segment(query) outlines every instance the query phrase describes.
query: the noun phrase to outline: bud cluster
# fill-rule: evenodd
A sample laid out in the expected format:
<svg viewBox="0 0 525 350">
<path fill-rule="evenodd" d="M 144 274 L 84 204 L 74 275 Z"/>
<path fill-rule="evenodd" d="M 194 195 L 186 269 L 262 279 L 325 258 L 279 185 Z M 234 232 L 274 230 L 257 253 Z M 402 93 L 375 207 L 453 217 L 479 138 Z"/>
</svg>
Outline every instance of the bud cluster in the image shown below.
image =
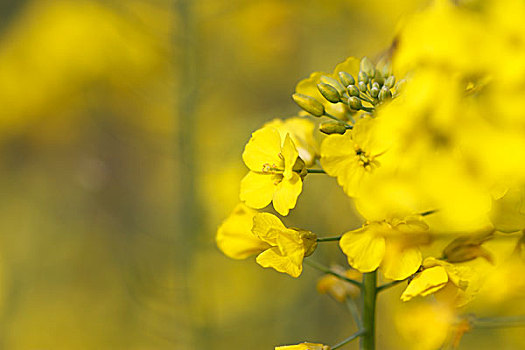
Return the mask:
<svg viewBox="0 0 525 350">
<path fill-rule="evenodd" d="M 314 117 L 320 117 L 325 116 L 336 120 L 335 122 L 323 123 L 320 128 L 321 132 L 328 134 L 336 133 L 343 134 L 347 129 L 351 129 L 352 125 L 347 124 L 346 121 L 328 114 L 325 107 L 327 102 L 330 104 L 342 104 L 343 109 L 347 112 L 348 116 L 347 120 L 354 122 L 352 115 L 361 111 L 367 113 L 373 113 L 377 106 L 392 99 L 396 95 L 392 92 L 397 90 L 396 78 L 392 73 L 390 65 L 384 62 L 375 65 L 365 56 L 360 63 L 360 69 L 356 77 L 349 73 L 344 71 L 337 72 L 338 79 L 328 76 L 322 76 L 317 86 L 320 93 L 326 101 L 321 101 L 311 96 L 299 93 L 295 93 L 292 97 L 299 107 Z"/>
</svg>

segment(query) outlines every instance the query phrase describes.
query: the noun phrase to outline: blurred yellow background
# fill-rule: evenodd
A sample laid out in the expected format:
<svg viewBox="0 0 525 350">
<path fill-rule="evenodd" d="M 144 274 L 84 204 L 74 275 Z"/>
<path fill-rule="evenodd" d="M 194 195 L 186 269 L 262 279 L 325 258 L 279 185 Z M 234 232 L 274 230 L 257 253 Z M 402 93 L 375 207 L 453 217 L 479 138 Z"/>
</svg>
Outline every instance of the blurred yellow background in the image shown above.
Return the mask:
<svg viewBox="0 0 525 350">
<path fill-rule="evenodd" d="M 330 299 L 314 292 L 318 273 L 308 268 L 299 280 L 262 268 L 250 261 L 241 262 L 228 259 L 217 250 L 214 239 L 216 228 L 238 202 L 239 181 L 246 172 L 240 156 L 251 132 L 273 118 L 291 116 L 298 111 L 290 97 L 297 82 L 317 70 L 329 71 L 348 56 L 375 56 L 390 46 L 400 19 L 421 7 L 427 1 L 333 0 L 321 1 L 287 0 L 172 0 L 77 0 L 20 0 L 0 3 L 0 182 L 4 199 L 0 208 L 0 349 L 271 349 L 276 345 L 310 340 L 332 344 L 353 332 L 350 314 Z M 350 202 L 331 179 L 311 176 L 297 208 L 285 221 L 322 233 L 339 232 L 359 225 Z M 390 298 L 380 300 L 379 349 L 391 343 L 403 349 L 403 341 L 394 333 L 391 309 L 398 309 L 399 290 Z M 317 253 L 323 261 L 329 260 L 329 248 Z"/>
</svg>

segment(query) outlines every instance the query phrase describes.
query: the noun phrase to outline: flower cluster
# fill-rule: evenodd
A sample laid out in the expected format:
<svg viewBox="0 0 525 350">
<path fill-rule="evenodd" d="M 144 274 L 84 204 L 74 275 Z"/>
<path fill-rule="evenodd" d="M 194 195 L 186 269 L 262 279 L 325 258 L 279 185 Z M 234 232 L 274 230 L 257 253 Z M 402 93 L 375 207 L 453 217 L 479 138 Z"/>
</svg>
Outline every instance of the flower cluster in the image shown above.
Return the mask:
<svg viewBox="0 0 525 350">
<path fill-rule="evenodd" d="M 328 293 L 341 302 L 359 295 L 362 301 L 361 312 L 367 315 L 368 300 L 375 302 L 375 294 L 391 285 L 406 282 L 400 298 L 403 302 L 432 296 L 445 308 L 450 327 L 440 324 L 440 329 L 453 329 L 452 324 L 462 317 L 460 311 L 482 290 L 484 281 L 499 273 L 499 265 L 507 259 L 522 259 L 525 224 L 525 32 L 520 20 L 525 17 L 525 4 L 517 0 L 491 1 L 476 5 L 458 6 L 449 1 L 439 1 L 406 22 L 395 43 L 392 57 L 384 57 L 375 64 L 369 59 L 350 58 L 338 65 L 332 73 L 317 72 L 298 83 L 293 99 L 302 110 L 298 116 L 284 121 L 274 120 L 252 134 L 242 157 L 250 172 L 241 181 L 240 204 L 218 230 L 217 243 L 224 253 L 233 258 L 244 258 L 257 253 L 257 264 L 297 277 L 301 274 L 303 260 L 314 252 L 320 242 L 337 241 L 351 268 L 348 275 L 344 269 L 320 269 L 330 275 L 319 283 L 319 292 Z M 271 203 L 278 214 L 285 216 L 295 208 L 308 173 L 323 173 L 335 179 L 364 219 L 361 227 L 333 237 L 319 237 L 307 230 L 288 228 L 273 214 L 258 211 Z M 373 325 L 367 324 L 357 333 L 365 349 L 373 349 Z M 328 349 L 322 344 L 304 343 L 276 349 Z M 440 346 L 447 337 L 435 337 L 428 349 Z M 376 286 L 376 270 L 390 283 Z M 495 241 L 505 241 L 508 255 L 502 254 Z"/>
</svg>

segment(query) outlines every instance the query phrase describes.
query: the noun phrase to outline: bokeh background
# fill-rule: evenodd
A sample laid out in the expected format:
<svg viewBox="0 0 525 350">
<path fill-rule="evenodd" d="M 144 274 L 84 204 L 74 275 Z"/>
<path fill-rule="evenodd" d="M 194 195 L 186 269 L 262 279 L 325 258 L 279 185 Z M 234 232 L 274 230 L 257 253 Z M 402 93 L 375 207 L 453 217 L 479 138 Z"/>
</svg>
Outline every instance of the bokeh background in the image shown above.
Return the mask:
<svg viewBox="0 0 525 350">
<path fill-rule="evenodd" d="M 297 82 L 317 70 L 329 71 L 349 55 L 374 57 L 390 46 L 401 18 L 421 8 L 426 1 L 336 0 L 99 0 L 16 0 L 0 2 L 0 182 L 2 197 L 0 211 L 0 349 L 271 349 L 276 345 L 310 340 L 332 344 L 356 330 L 347 311 L 328 297 L 316 294 L 315 283 L 320 274 L 307 267 L 298 280 L 246 261 L 228 260 L 215 246 L 214 238 L 217 227 L 238 202 L 239 183 L 246 171 L 240 156 L 251 132 L 273 118 L 292 116 L 298 111 L 290 97 Z M 332 179 L 312 176 L 299 200 L 297 208 L 284 222 L 320 233 L 340 232 L 360 225 L 350 203 Z M 380 300 L 379 343 L 405 347 L 392 327 L 390 298 Z M 334 262 L 328 246 L 316 252 L 319 261 Z"/>
</svg>

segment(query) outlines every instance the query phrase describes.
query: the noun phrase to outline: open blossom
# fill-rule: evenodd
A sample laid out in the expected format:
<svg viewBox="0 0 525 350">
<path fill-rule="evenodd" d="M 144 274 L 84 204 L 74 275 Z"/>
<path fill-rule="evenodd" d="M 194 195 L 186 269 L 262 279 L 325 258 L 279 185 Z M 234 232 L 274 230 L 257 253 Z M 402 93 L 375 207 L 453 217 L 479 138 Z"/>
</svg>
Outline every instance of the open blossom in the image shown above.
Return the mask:
<svg viewBox="0 0 525 350">
<path fill-rule="evenodd" d="M 224 254 L 235 259 L 244 259 L 250 256 L 258 254 L 255 262 L 264 267 L 270 267 L 280 272 L 286 273 L 293 277 L 297 277 L 301 274 L 303 258 L 313 253 L 317 245 L 316 235 L 309 231 L 290 228 L 286 228 L 282 222 L 276 216 L 269 213 L 258 213 L 254 210 L 240 204 L 218 229 L 216 240 L 219 247 Z"/>
<path fill-rule="evenodd" d="M 255 132 L 246 146 L 242 156 L 245 163 L 250 170 L 241 182 L 240 199 L 249 206 L 256 209 L 264 208 L 272 202 L 275 209 L 280 215 L 288 215 L 290 209 L 294 208 L 298 197 L 302 190 L 302 178 L 306 173 L 304 161 L 300 158 L 297 149 L 288 133 L 282 142 L 279 131 L 272 127 L 264 127 Z"/>
<path fill-rule="evenodd" d="M 375 121 L 370 118 L 363 118 L 358 121 L 352 130 L 347 131 L 344 135 L 340 135 L 334 134 L 327 137 L 323 142 L 321 146 L 321 165 L 328 175 L 336 177 L 338 182 L 343 188 L 346 194 L 351 197 L 355 197 L 359 195 L 363 181 L 367 181 L 381 164 L 377 159 L 384 151 L 371 133 L 371 129 Z"/>
<path fill-rule="evenodd" d="M 342 251 L 347 256 L 348 262 L 352 267 L 363 273 L 370 272 L 380 268 L 387 279 L 402 280 L 417 272 L 422 262 L 422 256 L 419 246 L 428 243 L 429 239 L 427 226 L 419 216 L 402 219 L 396 219 L 366 223 L 362 228 L 345 233 L 342 237 L 339 244 Z"/>
</svg>

